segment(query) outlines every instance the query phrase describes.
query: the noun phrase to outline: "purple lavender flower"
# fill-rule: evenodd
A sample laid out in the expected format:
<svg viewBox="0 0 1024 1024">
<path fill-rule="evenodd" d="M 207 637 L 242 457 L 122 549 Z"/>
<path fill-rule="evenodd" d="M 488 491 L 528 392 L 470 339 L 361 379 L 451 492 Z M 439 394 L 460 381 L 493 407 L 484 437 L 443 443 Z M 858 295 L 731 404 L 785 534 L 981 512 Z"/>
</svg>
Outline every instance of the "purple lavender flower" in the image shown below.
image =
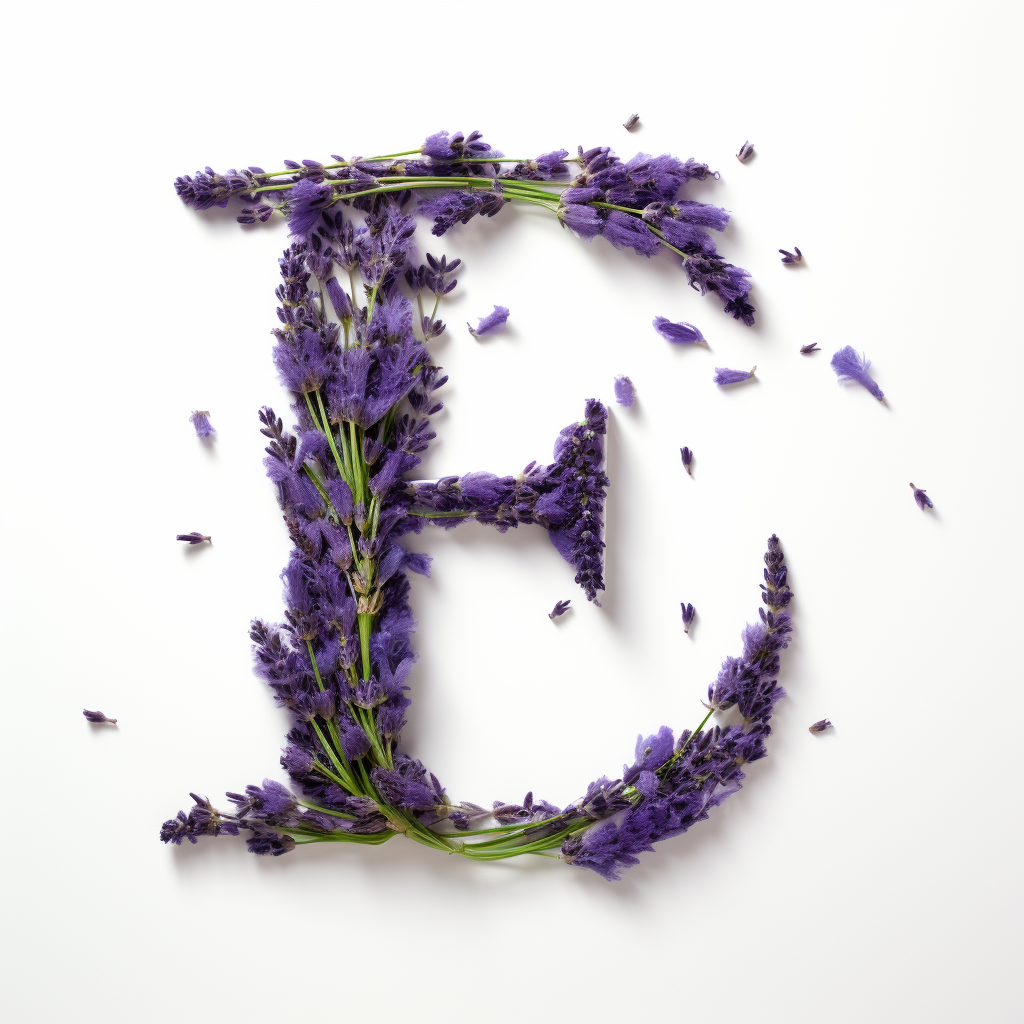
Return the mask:
<svg viewBox="0 0 1024 1024">
<path fill-rule="evenodd" d="M 755 377 L 756 365 L 748 372 L 725 368 L 715 368 L 714 382 L 718 385 L 722 386 L 734 384 L 742 382 Z"/>
<path fill-rule="evenodd" d="M 916 487 L 911 481 L 910 485 L 913 490 L 914 499 L 920 509 L 933 508 L 933 503 L 924 490 Z"/>
<path fill-rule="evenodd" d="M 209 411 L 193 411 L 189 419 L 194 426 L 197 437 L 201 439 L 211 438 L 217 432 L 210 422 L 209 415 Z"/>
<path fill-rule="evenodd" d="M 336 195 L 332 185 L 325 183 L 318 184 L 307 178 L 303 178 L 288 191 L 285 209 L 290 232 L 294 236 L 304 239 L 310 235 L 320 222 L 323 212 L 335 201 Z"/>
<path fill-rule="evenodd" d="M 840 382 L 854 381 L 860 384 L 880 401 L 884 398 L 884 394 L 869 374 L 870 362 L 865 356 L 856 352 L 852 346 L 846 346 L 835 353 L 831 360 L 831 365 L 839 378 Z"/>
<path fill-rule="evenodd" d="M 826 718 L 818 721 L 808 727 L 808 731 L 812 733 L 820 733 L 828 729 L 834 728 L 830 720 Z"/>
<path fill-rule="evenodd" d="M 477 328 L 475 329 L 467 323 L 467 327 L 472 335 L 477 338 L 487 335 L 503 331 L 509 316 L 509 309 L 503 306 L 495 305 L 491 313 L 479 319 Z"/>
<path fill-rule="evenodd" d="M 800 349 L 801 354 L 809 354 L 820 350 L 816 342 L 803 345 Z"/>
<path fill-rule="evenodd" d="M 614 382 L 614 391 L 616 400 L 619 405 L 626 407 L 630 407 L 634 404 L 635 396 L 635 387 L 628 376 L 617 376 Z"/>
<path fill-rule="evenodd" d="M 695 610 L 693 604 L 681 603 L 682 617 L 684 628 L 684 632 L 688 633 L 695 616 Z"/>
<path fill-rule="evenodd" d="M 700 330 L 691 324 L 684 322 L 674 323 L 662 316 L 657 316 L 652 323 L 657 332 L 668 341 L 674 344 L 680 344 L 707 343 Z"/>
<path fill-rule="evenodd" d="M 191 545 L 195 545 L 212 541 L 211 537 L 194 531 L 186 534 L 177 535 L 175 540 L 185 542 Z"/>
<path fill-rule="evenodd" d="M 83 710 L 83 715 L 90 723 L 99 724 L 103 723 L 116 724 L 117 719 L 107 717 L 102 711 Z"/>
<path fill-rule="evenodd" d="M 639 123 L 639 115 L 635 113 L 628 117 L 622 126 L 627 130 L 631 130 Z"/>
<path fill-rule="evenodd" d="M 750 141 L 745 141 L 736 155 L 738 160 L 743 163 L 749 160 L 754 154 L 754 146 Z"/>
<path fill-rule="evenodd" d="M 799 264 L 802 260 L 802 255 L 801 251 L 798 247 L 794 247 L 794 252 L 790 252 L 782 249 L 778 250 L 782 257 L 781 263 L 791 265 Z"/>
<path fill-rule="evenodd" d="M 178 196 L 186 205 L 198 210 L 205 210 L 214 207 L 226 207 L 232 197 L 247 199 L 260 184 L 255 175 L 263 173 L 261 168 L 253 167 L 239 171 L 233 169 L 222 175 L 206 166 L 205 171 L 197 171 L 194 178 L 186 175 L 176 179 L 175 186 Z"/>
<path fill-rule="evenodd" d="M 680 451 L 682 463 L 688 475 L 692 475 L 692 468 L 691 468 L 693 453 L 688 447 L 681 447 Z"/>
<path fill-rule="evenodd" d="M 570 599 L 556 602 L 555 606 L 548 615 L 549 619 L 553 619 L 561 616 L 567 611 L 571 603 Z"/>
</svg>

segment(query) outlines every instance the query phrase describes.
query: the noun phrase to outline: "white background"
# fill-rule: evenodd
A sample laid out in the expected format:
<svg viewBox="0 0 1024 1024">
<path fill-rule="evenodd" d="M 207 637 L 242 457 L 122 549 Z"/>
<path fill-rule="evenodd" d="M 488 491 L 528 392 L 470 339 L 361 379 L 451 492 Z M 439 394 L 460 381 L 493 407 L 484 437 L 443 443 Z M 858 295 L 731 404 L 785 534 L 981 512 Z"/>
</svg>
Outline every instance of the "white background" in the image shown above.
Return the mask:
<svg viewBox="0 0 1024 1024">
<path fill-rule="evenodd" d="M 1019 6 L 1008 4 L 451 5 L 9 5 L 3 11 L 3 539 L 5 788 L 3 1001 L 10 1021 L 419 1020 L 750 1019 L 777 1021 L 1010 1021 L 1019 930 L 1020 240 Z M 723 173 L 692 193 L 735 212 L 720 249 L 754 274 L 758 327 L 736 325 L 670 265 L 576 240 L 543 211 L 512 209 L 420 245 L 466 261 L 435 353 L 452 377 L 423 477 L 483 468 L 506 473 L 548 456 L 556 432 L 627 372 L 640 396 L 633 410 L 614 409 L 609 433 L 608 592 L 602 610 L 586 604 L 540 529 L 501 536 L 483 527 L 425 533 L 412 543 L 435 556 L 433 578 L 414 582 L 418 651 L 406 748 L 433 768 L 456 800 L 520 799 L 528 789 L 561 804 L 630 759 L 636 732 L 695 724 L 706 687 L 756 609 L 765 537 L 777 530 L 791 565 L 796 627 L 768 759 L 752 766 L 744 790 L 686 836 L 663 844 L 616 885 L 552 859 L 475 866 L 396 839 L 380 849 L 317 847 L 259 860 L 230 838 L 175 850 L 157 842 L 157 828 L 197 790 L 213 796 L 283 774 L 276 761 L 287 721 L 249 670 L 249 617 L 279 617 L 287 539 L 263 471 L 257 407 L 286 404 L 269 359 L 282 225 L 243 231 L 230 216 L 193 214 L 175 199 L 173 177 L 193 170 L 409 149 L 433 131 L 477 128 L 510 156 L 591 145 L 699 157 Z M 846 343 L 867 351 L 887 401 L 838 385 L 827 360 Z M 655 314 L 699 324 L 711 350 L 669 347 L 649 326 Z M 513 311 L 506 334 L 477 343 L 464 325 L 499 302 Z M 713 367 L 758 365 L 758 382 L 725 392 L 711 384 Z M 187 421 L 191 408 L 210 409 L 219 437 L 205 449 Z M 214 535 L 213 548 L 183 550 L 173 534 L 195 529 Z M 89 727 L 83 706 L 119 717 L 117 729 Z M 776 249 L 802 247 L 806 265 L 783 268 Z M 908 481 L 928 488 L 936 510 L 918 511 Z M 699 609 L 689 638 L 678 621 L 681 600 Z M 568 596 L 573 610 L 555 625 L 545 612 Z M 696 451 L 692 480 L 678 464 L 682 444 Z M 747 166 L 733 158 L 745 138 L 758 148 Z M 836 730 L 812 737 L 806 726 L 827 715 Z M 620 125 L 635 110 L 642 126 L 630 136 Z"/>
</svg>

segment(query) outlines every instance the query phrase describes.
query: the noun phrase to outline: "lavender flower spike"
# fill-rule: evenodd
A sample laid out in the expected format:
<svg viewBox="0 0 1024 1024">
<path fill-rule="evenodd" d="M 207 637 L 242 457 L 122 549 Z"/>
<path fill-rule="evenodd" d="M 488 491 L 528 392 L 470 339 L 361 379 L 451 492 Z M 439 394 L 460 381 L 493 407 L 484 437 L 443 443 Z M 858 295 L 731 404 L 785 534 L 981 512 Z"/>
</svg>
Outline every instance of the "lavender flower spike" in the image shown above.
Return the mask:
<svg viewBox="0 0 1024 1024">
<path fill-rule="evenodd" d="M 627 130 L 631 130 L 639 123 L 639 115 L 635 113 L 627 118 L 626 122 L 624 122 L 623 127 Z"/>
<path fill-rule="evenodd" d="M 830 720 L 826 718 L 818 721 L 808 727 L 808 731 L 812 733 L 819 733 L 832 728 L 833 726 Z"/>
<path fill-rule="evenodd" d="M 924 489 L 918 489 L 911 481 L 910 485 L 914 493 L 914 498 L 919 508 L 923 510 L 926 508 L 934 508 L 933 503 L 926 493 Z"/>
<path fill-rule="evenodd" d="M 754 145 L 748 141 L 745 141 L 736 155 L 738 160 L 742 163 L 744 163 L 754 155 Z"/>
<path fill-rule="evenodd" d="M 553 609 L 548 615 L 549 619 L 554 619 L 564 614 L 568 609 L 571 603 L 571 600 L 557 601 Z"/>
<path fill-rule="evenodd" d="M 684 633 L 688 633 L 695 616 L 695 610 L 693 604 L 681 603 L 682 617 L 684 628 Z"/>
<path fill-rule="evenodd" d="M 625 407 L 630 407 L 634 404 L 635 396 L 635 387 L 628 376 L 617 376 L 614 382 L 614 391 L 617 403 Z"/>
<path fill-rule="evenodd" d="M 814 352 L 821 351 L 816 342 L 801 346 L 800 350 L 801 354 L 810 354 Z"/>
<path fill-rule="evenodd" d="M 210 422 L 209 415 L 209 411 L 193 411 L 189 419 L 194 426 L 197 437 L 201 439 L 206 439 L 212 437 L 217 432 Z"/>
<path fill-rule="evenodd" d="M 477 337 L 499 332 L 504 330 L 509 314 L 509 309 L 495 304 L 493 312 L 479 319 L 477 328 L 475 329 L 467 323 L 467 326 L 472 336 Z"/>
<path fill-rule="evenodd" d="M 714 381 L 718 386 L 724 386 L 742 382 L 755 377 L 756 365 L 748 372 L 740 371 L 727 368 L 716 368 L 715 372 Z"/>
<path fill-rule="evenodd" d="M 199 532 L 193 531 L 193 532 L 176 536 L 176 540 L 186 542 L 191 545 L 197 545 L 206 542 L 212 542 L 211 536 L 203 535 Z"/>
<path fill-rule="evenodd" d="M 97 724 L 106 723 L 113 724 L 117 724 L 117 719 L 107 717 L 102 711 L 92 711 L 83 709 L 83 715 L 90 723 Z"/>
<path fill-rule="evenodd" d="M 693 454 L 691 450 L 687 447 L 681 447 L 680 451 L 682 463 L 688 475 L 692 476 L 692 470 L 691 466 Z"/>
<path fill-rule="evenodd" d="M 792 265 L 802 263 L 802 254 L 799 247 L 794 246 L 794 253 L 782 249 L 778 250 L 782 255 L 781 263 Z"/>
<path fill-rule="evenodd" d="M 657 332 L 666 340 L 674 344 L 688 344 L 701 343 L 706 344 L 706 340 L 699 329 L 689 323 L 683 322 L 675 323 L 662 316 L 658 316 L 651 322 Z"/>
<path fill-rule="evenodd" d="M 833 354 L 831 365 L 839 378 L 840 382 L 853 381 L 859 383 L 880 401 L 884 398 L 883 392 L 869 374 L 870 362 L 865 356 L 856 352 L 852 346 L 847 346 Z"/>
</svg>

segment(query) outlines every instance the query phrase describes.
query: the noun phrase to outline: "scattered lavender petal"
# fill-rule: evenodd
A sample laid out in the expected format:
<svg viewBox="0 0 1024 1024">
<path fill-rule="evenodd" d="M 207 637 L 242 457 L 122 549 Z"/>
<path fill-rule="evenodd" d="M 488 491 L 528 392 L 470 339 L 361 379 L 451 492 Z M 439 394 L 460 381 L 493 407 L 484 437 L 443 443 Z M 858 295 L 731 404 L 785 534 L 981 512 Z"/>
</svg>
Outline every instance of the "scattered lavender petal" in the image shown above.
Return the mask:
<svg viewBox="0 0 1024 1024">
<path fill-rule="evenodd" d="M 658 316 L 651 322 L 657 332 L 666 340 L 674 344 L 682 344 L 707 343 L 700 330 L 695 326 L 685 322 L 674 323 L 662 316 Z"/>
<path fill-rule="evenodd" d="M 633 384 L 628 376 L 619 376 L 615 378 L 614 386 L 614 390 L 616 401 L 621 405 L 625 407 L 630 407 L 634 404 L 635 396 L 635 389 Z"/>
<path fill-rule="evenodd" d="M 635 113 L 627 118 L 626 122 L 624 122 L 623 127 L 627 130 L 631 130 L 639 123 L 639 115 Z"/>
<path fill-rule="evenodd" d="M 475 338 L 502 331 L 506 324 L 509 314 L 509 309 L 495 304 L 493 312 L 478 320 L 478 325 L 475 329 L 467 323 L 470 332 Z"/>
<path fill-rule="evenodd" d="M 117 724 L 117 719 L 107 717 L 102 711 L 92 711 L 83 709 L 83 716 L 91 723 L 98 724 L 102 723 Z"/>
<path fill-rule="evenodd" d="M 205 542 L 211 542 L 212 538 L 207 535 L 203 535 L 198 532 L 193 532 L 185 534 L 177 535 L 176 540 L 189 543 L 191 545 L 196 545 Z"/>
<path fill-rule="evenodd" d="M 756 365 L 748 372 L 725 368 L 715 368 L 714 382 L 718 385 L 723 386 L 742 382 L 754 377 L 756 369 Z"/>
<path fill-rule="evenodd" d="M 682 463 L 687 473 L 692 476 L 692 471 L 691 466 L 693 454 L 691 450 L 687 447 L 682 447 L 680 451 Z"/>
<path fill-rule="evenodd" d="M 914 498 L 919 508 L 923 510 L 926 508 L 934 508 L 933 503 L 926 493 L 924 489 L 917 488 L 911 481 L 910 485 L 914 493 Z"/>
<path fill-rule="evenodd" d="M 209 421 L 209 411 L 193 411 L 189 419 L 194 426 L 197 437 L 204 439 L 211 437 L 216 434 L 216 430 Z"/>
<path fill-rule="evenodd" d="M 859 383 L 881 402 L 884 396 L 883 392 L 869 374 L 870 362 L 865 356 L 856 352 L 852 346 L 847 346 L 833 354 L 831 365 L 837 374 L 841 382 L 852 381 Z"/>
<path fill-rule="evenodd" d="M 688 633 L 695 616 L 695 607 L 691 604 L 681 603 L 682 619 L 684 627 L 684 632 Z"/>
<path fill-rule="evenodd" d="M 809 354 L 820 350 L 816 342 L 801 346 L 800 351 L 803 354 Z"/>
<path fill-rule="evenodd" d="M 553 619 L 562 615 L 567 611 L 571 603 L 571 600 L 557 601 L 552 611 L 548 615 L 549 619 Z"/>
<path fill-rule="evenodd" d="M 830 720 L 826 718 L 827 719 L 822 719 L 808 727 L 809 732 L 814 733 L 819 733 L 831 728 L 834 728 Z"/>
<path fill-rule="evenodd" d="M 794 253 L 782 249 L 778 250 L 782 255 L 781 263 L 790 265 L 799 264 L 802 260 L 802 254 L 799 247 L 794 246 Z"/>
<path fill-rule="evenodd" d="M 754 146 L 750 141 L 745 141 L 736 155 L 738 160 L 742 163 L 747 161 L 754 153 Z"/>
</svg>

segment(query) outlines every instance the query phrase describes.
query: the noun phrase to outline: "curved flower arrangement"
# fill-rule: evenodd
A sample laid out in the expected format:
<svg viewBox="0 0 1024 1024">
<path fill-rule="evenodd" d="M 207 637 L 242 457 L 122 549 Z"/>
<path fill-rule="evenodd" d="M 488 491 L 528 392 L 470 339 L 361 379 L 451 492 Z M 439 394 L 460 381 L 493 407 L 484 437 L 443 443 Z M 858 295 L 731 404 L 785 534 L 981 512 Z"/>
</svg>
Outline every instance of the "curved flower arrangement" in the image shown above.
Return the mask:
<svg viewBox="0 0 1024 1024">
<path fill-rule="evenodd" d="M 637 741 L 635 762 L 616 780 L 601 778 L 564 809 L 527 795 L 522 804 L 453 804 L 434 775 L 399 748 L 414 655 L 407 571 L 429 574 L 429 557 L 403 548 L 401 537 L 431 524 L 449 528 L 473 518 L 504 530 L 532 523 L 544 527 L 591 602 L 603 588 L 604 439 L 608 412 L 598 400 L 587 401 L 582 419 L 560 432 L 550 465 L 531 464 L 514 476 L 474 473 L 427 482 L 406 480 L 431 440 L 430 417 L 442 408 L 433 393 L 446 382 L 427 347 L 446 327 L 437 317 L 440 300 L 455 287 L 459 260 L 415 256 L 413 204 L 433 221 L 434 236 L 477 215 L 494 216 L 510 200 L 542 207 L 583 238 L 599 236 L 650 258 L 663 250 L 680 259 L 694 289 L 718 294 L 731 316 L 752 324 L 748 274 L 720 258 L 706 228 L 724 228 L 728 213 L 681 197 L 686 182 L 711 174 L 704 163 L 641 155 L 623 163 L 607 148 L 549 153 L 532 160 L 507 159 L 473 134 L 441 132 L 417 150 L 368 159 L 290 162 L 284 171 L 202 172 L 175 182 L 180 198 L 197 210 L 241 200 L 240 222 L 251 224 L 286 215 L 294 240 L 281 259 L 274 359 L 281 379 L 295 396 L 293 433 L 269 407 L 261 410 L 262 433 L 269 439 L 266 461 L 294 547 L 285 570 L 285 623 L 251 625 L 257 670 L 293 719 L 281 761 L 296 791 L 272 780 L 227 795 L 235 809 L 225 812 L 193 793 L 194 807 L 163 824 L 160 838 L 169 843 L 246 831 L 251 852 L 278 855 L 312 842 L 382 843 L 400 834 L 438 850 L 482 861 L 559 849 L 562 859 L 614 879 L 655 842 L 683 832 L 741 786 L 743 764 L 764 756 L 773 705 L 784 694 L 776 679 L 789 632 L 787 572 L 777 538 L 769 539 L 759 622 L 744 630 L 742 655 L 727 659 L 711 688 L 703 722 L 675 738 L 669 728 Z M 736 705 L 744 723 L 705 728 L 712 714 Z"/>
</svg>

